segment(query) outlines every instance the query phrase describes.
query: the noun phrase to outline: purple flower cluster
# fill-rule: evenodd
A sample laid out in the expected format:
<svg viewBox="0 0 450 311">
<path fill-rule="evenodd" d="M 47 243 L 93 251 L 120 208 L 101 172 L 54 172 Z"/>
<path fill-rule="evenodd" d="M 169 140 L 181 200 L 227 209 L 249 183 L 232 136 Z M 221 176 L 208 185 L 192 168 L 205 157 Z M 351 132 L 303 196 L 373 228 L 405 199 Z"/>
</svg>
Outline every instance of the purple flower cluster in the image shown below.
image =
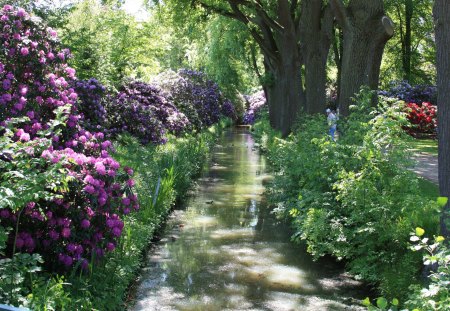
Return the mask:
<svg viewBox="0 0 450 311">
<path fill-rule="evenodd" d="M 185 114 L 194 128 L 199 129 L 210 126 L 218 122 L 222 115 L 225 116 L 235 118 L 236 113 L 234 107 L 230 101 L 226 101 L 221 93 L 217 84 L 207 78 L 205 74 L 201 72 L 187 69 L 182 69 L 177 73 L 169 71 L 159 75 L 155 81 L 165 92 L 167 97 L 171 99 L 176 107 Z"/>
<path fill-rule="evenodd" d="M 97 80 L 93 78 L 87 80 L 79 80 L 75 81 L 71 84 L 78 95 L 77 109 L 83 116 L 83 126 L 90 130 L 104 130 L 104 126 L 106 121 L 106 111 L 104 107 L 103 101 L 106 96 L 106 88 Z"/>
<path fill-rule="evenodd" d="M 80 86 L 75 83 L 75 70 L 67 66 L 65 61 L 70 55 L 69 51 L 59 49 L 55 31 L 36 22 L 23 10 L 7 5 L 0 11 L 0 26 L 2 30 L 0 38 L 0 134 L 12 118 L 27 116 L 29 121 L 25 121 L 16 126 L 14 139 L 19 144 L 27 144 L 26 161 L 30 163 L 36 158 L 46 163 L 36 167 L 36 174 L 42 173 L 56 165 L 61 168 L 61 178 L 70 178 L 68 189 L 60 190 L 49 185 L 49 191 L 53 191 L 56 199 L 49 200 L 40 199 L 35 202 L 28 202 L 23 208 L 19 224 L 19 234 L 14 238 L 12 231 L 9 242 L 10 246 L 16 239 L 16 250 L 26 252 L 40 252 L 47 262 L 69 267 L 78 263 L 85 269 L 90 258 L 99 258 L 107 251 L 113 250 L 122 232 L 124 226 L 121 216 L 139 208 L 137 197 L 131 192 L 135 182 L 131 179 L 132 170 L 128 168 L 121 170 L 119 164 L 110 155 L 113 146 L 110 141 L 106 140 L 102 132 L 91 132 L 83 128 L 80 121 L 82 116 L 77 109 L 84 110 L 89 109 L 82 104 L 76 105 L 78 96 L 72 86 L 83 88 L 97 84 L 92 81 Z M 19 209 L 0 207 L 0 225 L 7 227 L 15 227 L 19 217 Z M 63 106 L 67 108 L 63 112 L 65 123 L 62 132 L 45 133 L 56 116 L 56 110 Z M 37 147 L 44 136 L 53 143 L 49 147 L 42 151 Z M 89 117 L 98 120 L 98 115 L 86 113 Z M 92 100 L 88 95 L 86 100 Z"/>
<path fill-rule="evenodd" d="M 233 120 L 235 120 L 238 118 L 236 110 L 233 104 L 229 99 L 225 99 L 222 104 L 221 113 L 224 116 L 229 118 Z"/>
<path fill-rule="evenodd" d="M 392 81 L 389 88 L 390 89 L 386 90 L 379 91 L 379 94 L 388 97 L 397 98 L 406 102 L 407 103 L 415 103 L 420 105 L 423 102 L 427 102 L 436 105 L 437 99 L 437 87 L 430 85 L 419 85 L 411 86 L 408 82 L 404 81 Z"/>
<path fill-rule="evenodd" d="M 140 139 L 144 145 L 150 142 L 157 143 L 164 143 L 166 140 L 165 133 L 170 132 L 176 134 L 180 134 L 189 126 L 189 122 L 188 118 L 166 99 L 159 88 L 153 85 L 138 81 L 131 81 L 122 87 L 122 90 L 116 95 L 110 97 L 106 104 L 108 126 L 110 133 L 114 135 L 123 132 L 127 132 Z"/>
<path fill-rule="evenodd" d="M 261 90 L 249 96 L 244 96 L 244 97 L 246 101 L 246 110 L 244 114 L 243 121 L 244 124 L 250 124 L 248 125 L 254 124 L 257 118 L 262 110 L 267 108 L 266 104 L 266 100 L 264 92 Z"/>
</svg>

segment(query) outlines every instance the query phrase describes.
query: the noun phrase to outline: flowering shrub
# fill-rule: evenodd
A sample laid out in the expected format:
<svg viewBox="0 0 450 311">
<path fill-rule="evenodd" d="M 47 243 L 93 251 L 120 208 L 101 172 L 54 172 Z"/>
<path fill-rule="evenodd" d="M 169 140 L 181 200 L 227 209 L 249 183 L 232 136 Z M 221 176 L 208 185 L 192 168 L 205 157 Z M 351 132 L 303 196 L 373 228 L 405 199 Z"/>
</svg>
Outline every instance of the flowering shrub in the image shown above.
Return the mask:
<svg viewBox="0 0 450 311">
<path fill-rule="evenodd" d="M 185 114 L 194 128 L 199 129 L 210 126 L 218 122 L 222 115 L 235 119 L 236 114 L 234 107 L 230 101 L 224 99 L 217 84 L 207 78 L 205 74 L 201 72 L 187 69 L 183 69 L 176 73 L 171 71 L 163 73 L 154 80 L 165 92 L 167 97 L 172 99 L 177 108 Z"/>
<path fill-rule="evenodd" d="M 249 96 L 245 96 L 245 99 L 247 102 L 248 107 L 245 111 L 243 120 L 244 124 L 254 124 L 256 119 L 259 115 L 259 114 L 266 106 L 266 100 L 264 92 L 261 90 Z"/>
<path fill-rule="evenodd" d="M 415 136 L 419 134 L 435 134 L 435 130 L 437 125 L 437 115 L 436 110 L 437 90 L 436 86 L 424 85 L 420 85 L 412 86 L 405 81 L 396 81 L 391 83 L 390 90 L 380 91 L 379 94 L 385 96 L 399 99 L 405 101 L 408 114 L 407 118 L 413 126 L 404 127 L 405 129 L 410 135 Z"/>
<path fill-rule="evenodd" d="M 413 103 L 408 103 L 406 107 L 407 113 L 408 113 L 407 118 L 412 125 L 412 126 L 405 128 L 409 133 L 413 135 L 418 132 L 421 133 L 430 133 L 434 135 L 437 124 L 437 112 L 436 107 L 431 104 L 432 103 L 424 102 L 420 105 Z"/>
<path fill-rule="evenodd" d="M 222 104 L 222 112 L 221 110 L 222 115 L 229 118 L 233 120 L 235 120 L 238 118 L 237 113 L 235 107 L 232 102 L 228 99 L 225 99 Z"/>
<path fill-rule="evenodd" d="M 69 50 L 60 50 L 56 37 L 56 32 L 34 20 L 23 10 L 7 5 L 0 12 L 0 26 L 3 30 L 0 40 L 0 78 L 2 85 L 0 92 L 0 130 L 2 134 L 0 160 L 0 188 L 2 200 L 0 211 L 0 226 L 19 229 L 10 233 L 8 241 L 9 252 L 14 251 L 33 253 L 40 252 L 47 262 L 68 267 L 78 263 L 85 269 L 91 257 L 100 257 L 106 252 L 114 249 L 123 229 L 122 215 L 139 208 L 136 197 L 130 192 L 135 183 L 131 178 L 132 170 L 127 168 L 120 172 L 118 162 L 110 157 L 111 142 L 105 139 L 103 133 L 90 132 L 82 128 L 79 121 L 82 117 L 75 104 L 78 95 L 70 85 L 75 78 L 75 71 L 64 63 L 70 55 Z"/>
<path fill-rule="evenodd" d="M 108 126 L 112 134 L 117 134 L 126 131 L 140 139 L 143 144 L 151 142 L 156 143 L 163 143 L 166 141 L 165 132 L 171 132 L 175 134 L 179 134 L 185 130 L 189 125 L 189 121 L 184 114 L 165 98 L 158 87 L 142 82 L 136 81 L 132 81 L 124 86 L 121 92 L 107 102 L 106 107 L 108 114 Z"/>
<path fill-rule="evenodd" d="M 432 105 L 436 105 L 437 97 L 437 90 L 436 86 L 426 85 L 421 85 L 411 86 L 408 82 L 404 81 L 393 81 L 391 84 L 389 89 L 387 90 L 380 91 L 379 94 L 388 97 L 396 98 L 404 101 L 408 103 L 413 103 L 420 104 L 423 102 L 428 102 L 432 104 Z"/>
<path fill-rule="evenodd" d="M 77 109 L 83 116 L 83 126 L 88 129 L 93 130 L 103 130 L 106 119 L 106 111 L 104 107 L 103 100 L 106 95 L 106 88 L 97 80 L 93 78 L 87 80 L 78 80 L 73 82 L 72 84 L 78 96 Z"/>
</svg>

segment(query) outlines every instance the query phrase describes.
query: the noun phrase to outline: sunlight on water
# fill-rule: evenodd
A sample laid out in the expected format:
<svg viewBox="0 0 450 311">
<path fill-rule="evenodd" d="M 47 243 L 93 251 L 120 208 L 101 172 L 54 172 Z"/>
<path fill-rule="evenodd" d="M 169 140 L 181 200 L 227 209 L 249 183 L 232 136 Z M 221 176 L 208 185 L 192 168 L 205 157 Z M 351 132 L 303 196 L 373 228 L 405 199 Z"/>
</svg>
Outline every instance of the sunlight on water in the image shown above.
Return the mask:
<svg viewBox="0 0 450 311">
<path fill-rule="evenodd" d="M 288 226 L 277 221 L 263 198 L 264 185 L 273 181 L 273 177 L 265 172 L 265 159 L 254 150 L 252 136 L 245 132 L 237 131 L 226 133 L 213 153 L 205 171 L 198 181 L 198 189 L 194 197 L 189 200 L 186 209 L 175 211 L 168 222 L 166 231 L 160 241 L 149 254 L 147 266 L 142 271 L 142 276 L 136 296 L 137 303 L 132 310 L 189 311 L 252 310 L 362 310 L 351 297 L 363 298 L 360 284 L 346 275 L 332 262 L 313 262 L 303 247 L 296 246 L 289 241 L 290 235 Z"/>
</svg>

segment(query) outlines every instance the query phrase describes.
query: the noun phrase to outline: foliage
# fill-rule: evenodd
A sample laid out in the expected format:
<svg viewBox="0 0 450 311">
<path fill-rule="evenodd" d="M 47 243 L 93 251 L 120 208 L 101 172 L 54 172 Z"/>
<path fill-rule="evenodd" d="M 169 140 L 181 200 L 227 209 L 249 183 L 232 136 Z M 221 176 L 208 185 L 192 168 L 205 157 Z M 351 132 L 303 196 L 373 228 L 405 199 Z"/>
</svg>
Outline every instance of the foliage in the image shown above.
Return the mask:
<svg viewBox="0 0 450 311">
<path fill-rule="evenodd" d="M 0 301 L 12 305 L 22 305 L 26 303 L 25 297 L 28 289 L 24 285 L 25 279 L 29 277 L 32 274 L 41 270 L 40 265 L 43 261 L 40 255 L 36 254 L 18 253 L 11 258 L 0 259 Z"/>
<path fill-rule="evenodd" d="M 435 82 L 435 62 L 436 46 L 434 38 L 434 27 L 432 15 L 433 0 L 412 0 L 411 33 L 411 68 L 410 83 L 419 84 L 425 83 L 427 84 Z M 405 37 L 407 33 L 406 28 L 406 19 L 405 0 L 386 0 L 384 2 L 387 15 L 392 19 L 396 26 L 396 30 L 393 37 L 386 45 L 380 77 L 384 86 L 393 80 L 405 79 L 405 74 L 403 63 L 406 52 Z"/>
<path fill-rule="evenodd" d="M 335 143 L 328 137 L 326 123 L 322 116 L 301 120 L 294 135 L 288 140 L 277 139 L 269 132 L 264 145 L 268 146 L 268 156 L 278 173 L 270 192 L 271 201 L 277 206 L 277 214 L 291 219 L 295 232 L 292 239 L 298 242 L 305 240 L 309 251 L 315 258 L 329 254 L 346 261 L 349 270 L 357 277 L 379 285 L 382 291 L 388 296 L 405 296 L 408 285 L 414 282 L 420 258 L 405 247 L 411 227 L 422 226 L 435 233 L 437 227 L 439 211 L 435 203 L 419 193 L 417 177 L 406 169 L 408 158 L 403 142 L 404 138 L 401 126 L 405 124 L 406 117 L 402 110 L 402 102 L 386 103 L 383 98 L 378 109 L 370 108 L 371 93 L 362 93 L 357 98 L 358 106 L 353 107 L 353 112 L 348 119 L 339 123 L 341 138 Z M 260 125 L 255 124 L 256 132 Z"/>
<path fill-rule="evenodd" d="M 238 93 L 247 93 L 259 85 L 258 77 L 254 69 L 253 56 L 258 65 L 262 68 L 262 58 L 255 42 L 251 38 L 250 33 L 245 25 L 235 20 L 219 16 L 212 16 L 195 9 L 191 6 L 186 7 L 184 1 L 167 1 L 152 7 L 149 25 L 154 30 L 150 32 L 156 42 L 168 45 L 161 51 L 156 53 L 159 66 L 166 69 L 178 70 L 184 68 L 197 68 L 203 71 L 218 84 L 226 97 L 236 104 L 238 97 Z"/>
<path fill-rule="evenodd" d="M 450 251 L 448 247 L 444 242 L 444 237 L 440 236 L 435 237 L 432 243 L 429 238 L 424 237 L 425 230 L 418 226 L 411 235 L 410 240 L 414 244 L 410 246 L 411 250 L 415 252 L 425 250 L 425 254 L 423 257 L 423 263 L 427 270 L 431 272 L 428 277 L 429 284 L 425 287 L 418 285 L 414 285 L 410 286 L 410 292 L 407 300 L 404 304 L 406 308 L 400 310 L 426 311 L 439 310 L 448 310 L 450 307 L 450 294 L 449 290 L 450 278 Z M 376 306 L 372 305 L 368 297 L 362 302 L 370 311 L 385 310 L 389 310 L 396 311 L 400 309 L 400 304 L 399 300 L 394 298 L 390 303 L 383 297 L 379 297 L 376 302 Z M 438 201 L 443 199 L 448 200 L 445 198 L 439 198 Z"/>
<path fill-rule="evenodd" d="M 426 252 L 423 258 L 424 265 L 430 269 L 429 284 L 425 289 L 418 286 L 412 286 L 411 289 L 413 290 L 406 304 L 410 309 L 431 310 L 448 310 L 450 306 L 450 250 L 447 244 L 443 243 L 445 239 L 441 236 L 435 237 L 434 242 L 430 242 L 428 238 L 422 238 L 425 231 L 421 228 L 417 228 L 415 232 L 410 239 L 414 243 L 411 247 L 413 251 L 425 250 Z"/>
<path fill-rule="evenodd" d="M 4 34 L 0 39 L 2 52 L 0 57 L 2 81 L 1 105 L 0 110 L 2 156 L 0 170 L 0 181 L 3 193 L 0 225 L 13 228 L 8 241 L 8 254 L 13 256 L 16 251 L 41 254 L 48 265 L 61 269 L 75 266 L 87 269 L 90 259 L 102 257 L 105 252 L 113 250 L 122 232 L 123 223 L 119 217 L 139 207 L 131 191 L 134 182 L 130 177 L 131 171 L 127 169 L 123 172 L 119 171 L 120 166 L 108 153 L 111 149 L 111 142 L 104 139 L 104 133 L 89 133 L 78 124 L 81 117 L 75 106 L 77 95 L 68 83 L 75 78 L 75 71 L 64 62 L 71 55 L 67 49 L 59 49 L 55 31 L 34 20 L 22 9 L 16 9 L 7 5 L 2 10 L 1 26 Z"/>
<path fill-rule="evenodd" d="M 106 3 L 102 4 L 93 0 L 85 0 L 79 2 L 67 17 L 62 24 L 62 43 L 71 49 L 75 57 L 69 63 L 77 70 L 79 78 L 86 80 L 92 77 L 96 77 L 105 85 L 118 87 L 128 75 L 149 78 L 148 68 L 152 61 L 148 49 L 152 49 L 153 45 L 148 34 L 149 30 L 124 11 L 119 9 L 115 5 Z"/>
<path fill-rule="evenodd" d="M 176 134 L 182 133 L 189 125 L 189 121 L 184 114 L 177 109 L 172 103 L 168 101 L 158 87 L 153 85 L 138 81 L 130 81 L 122 87 L 122 90 L 115 96 L 109 98 L 106 104 L 107 116 L 107 125 L 111 134 L 116 135 L 123 132 L 127 132 L 140 139 L 141 143 L 146 144 L 150 142 L 157 143 L 164 143 L 166 140 L 165 133 L 170 132 Z"/>
</svg>

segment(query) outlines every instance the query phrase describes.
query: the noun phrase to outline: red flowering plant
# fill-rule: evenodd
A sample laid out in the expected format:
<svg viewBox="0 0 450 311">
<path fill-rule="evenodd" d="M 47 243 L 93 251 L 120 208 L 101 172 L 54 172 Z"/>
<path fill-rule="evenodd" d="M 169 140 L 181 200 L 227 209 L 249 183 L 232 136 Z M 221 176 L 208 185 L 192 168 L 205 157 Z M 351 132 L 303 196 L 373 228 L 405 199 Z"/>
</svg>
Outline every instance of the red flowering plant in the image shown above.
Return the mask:
<svg viewBox="0 0 450 311">
<path fill-rule="evenodd" d="M 428 102 L 423 102 L 422 104 L 410 103 L 406 104 L 407 118 L 412 125 L 407 127 L 406 129 L 411 135 L 416 136 L 419 134 L 431 134 L 435 135 L 436 128 L 437 124 L 437 110 L 435 106 Z"/>
<path fill-rule="evenodd" d="M 139 208 L 137 197 L 131 192 L 135 182 L 130 178 L 134 171 L 128 168 L 120 169 L 120 164 L 110 156 L 112 145 L 101 132 L 90 132 L 83 128 L 80 122 L 81 117 L 76 107 L 77 95 L 70 83 L 75 80 L 75 71 L 64 62 L 71 55 L 67 49 L 60 49 L 54 30 L 45 27 L 22 9 L 6 5 L 0 11 L 0 131 L 0 197 L 0 226 L 17 229 L 10 231 L 8 243 L 10 254 L 16 252 L 40 253 L 49 265 L 69 268 L 76 265 L 86 268 L 90 259 L 102 257 L 105 252 L 114 250 L 124 226 L 121 216 Z"/>
</svg>

